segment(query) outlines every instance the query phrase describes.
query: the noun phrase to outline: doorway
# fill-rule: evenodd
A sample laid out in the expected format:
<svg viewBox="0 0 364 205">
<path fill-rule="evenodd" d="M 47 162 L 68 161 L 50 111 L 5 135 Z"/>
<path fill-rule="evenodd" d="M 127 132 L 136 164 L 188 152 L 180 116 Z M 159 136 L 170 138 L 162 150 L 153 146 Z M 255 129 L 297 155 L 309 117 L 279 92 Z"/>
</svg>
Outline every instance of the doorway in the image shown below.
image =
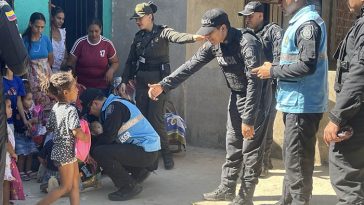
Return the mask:
<svg viewBox="0 0 364 205">
<path fill-rule="evenodd" d="M 51 3 L 62 8 L 65 13 L 65 22 L 63 26 L 65 27 L 67 31 L 66 42 L 66 46 L 68 51 L 70 51 L 75 41 L 79 38 L 87 34 L 87 28 L 89 24 L 92 20 L 96 18 L 102 21 L 103 19 L 103 0 L 71 0 L 73 1 L 67 0 L 51 0 Z"/>
</svg>

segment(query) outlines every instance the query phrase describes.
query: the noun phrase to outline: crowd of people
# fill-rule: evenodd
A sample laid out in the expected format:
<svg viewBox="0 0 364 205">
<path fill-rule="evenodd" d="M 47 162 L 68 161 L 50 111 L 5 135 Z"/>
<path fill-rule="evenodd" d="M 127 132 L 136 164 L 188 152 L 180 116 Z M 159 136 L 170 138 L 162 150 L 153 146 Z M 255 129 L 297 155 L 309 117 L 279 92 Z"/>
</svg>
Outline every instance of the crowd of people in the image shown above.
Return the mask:
<svg viewBox="0 0 364 205">
<path fill-rule="evenodd" d="M 9 205 L 11 200 L 25 200 L 22 182 L 34 179 L 41 183 L 41 190 L 48 193 L 38 204 L 50 204 L 67 194 L 72 205 L 80 204 L 80 190 L 91 184 L 95 185 L 101 172 L 110 177 L 117 190 L 109 194 L 108 198 L 113 201 L 122 201 L 130 199 L 142 191 L 141 183 L 157 168 L 160 152 L 166 170 L 174 169 L 174 161 L 169 146 L 164 117 L 169 91 L 175 88 L 215 58 L 226 79 L 227 85 L 231 91 L 227 112 L 226 149 L 226 160 L 222 167 L 220 186 L 211 192 L 202 194 L 207 201 L 227 200 L 232 205 L 251 205 L 259 176 L 267 176 L 272 166 L 270 155 L 273 138 L 273 124 L 277 110 L 283 112 L 284 130 L 283 157 L 285 168 L 282 196 L 277 205 L 308 205 L 311 199 L 316 137 L 319 124 L 328 105 L 328 71 L 327 36 L 325 23 L 312 5 L 307 4 L 306 0 L 280 0 L 283 12 L 292 17 L 285 32 L 278 24 L 266 22 L 263 3 L 251 0 L 237 16 L 244 16 L 246 27 L 241 29 L 232 27 L 227 13 L 221 9 L 210 9 L 202 16 L 201 27 L 196 34 L 180 33 L 165 25 L 157 25 L 153 19 L 158 7 L 152 2 L 136 4 L 133 17 L 139 29 L 132 43 L 122 76 L 115 75 L 120 66 L 117 50 L 111 41 L 102 35 L 102 22 L 96 18 L 89 24 L 87 35 L 76 40 L 69 54 L 66 49 L 66 29 L 62 27 L 66 16 L 62 8 L 53 5 L 51 13 L 51 39 L 43 32 L 47 18 L 37 11 L 30 16 L 29 25 L 22 36 L 30 60 L 28 73 L 20 77 L 13 74 L 10 64 L 2 69 L 7 120 L 8 143 L 3 188 L 3 205 Z M 362 29 L 364 19 L 362 13 L 342 43 L 336 56 L 338 63 L 336 83 L 337 103 L 329 113 L 330 123 L 325 127 L 324 140 L 330 147 L 330 179 L 339 199 L 338 205 L 364 204 L 364 163 L 360 158 L 364 153 L 361 121 L 364 116 L 361 106 L 364 91 L 362 67 L 364 63 Z M 193 57 L 171 73 L 169 57 L 169 43 L 193 43 L 197 41 L 205 41 Z M 364 5 L 362 0 L 347 0 L 351 12 L 361 12 Z M 239 175 L 242 182 L 237 194 L 236 188 Z"/>
</svg>

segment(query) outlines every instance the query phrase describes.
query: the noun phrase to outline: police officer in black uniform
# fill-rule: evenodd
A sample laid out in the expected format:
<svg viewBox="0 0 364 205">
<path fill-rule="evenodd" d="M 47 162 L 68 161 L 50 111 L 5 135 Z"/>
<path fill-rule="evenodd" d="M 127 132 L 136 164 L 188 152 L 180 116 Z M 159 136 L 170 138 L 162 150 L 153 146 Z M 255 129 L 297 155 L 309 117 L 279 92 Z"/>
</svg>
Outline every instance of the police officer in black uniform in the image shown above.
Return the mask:
<svg viewBox="0 0 364 205">
<path fill-rule="evenodd" d="M 324 133 L 324 139 L 327 144 L 330 144 L 329 161 L 330 181 L 339 199 L 338 205 L 364 204 L 364 162 L 363 158 L 364 154 L 364 128 L 363 124 L 364 120 L 364 33 L 364 3 L 360 0 L 347 0 L 348 6 L 352 13 L 358 13 L 359 17 L 355 22 L 340 45 L 334 57 L 337 59 L 337 66 L 335 86 L 336 96 L 336 103 L 333 109 L 329 113 L 329 117 L 330 121 L 326 127 Z"/>
<path fill-rule="evenodd" d="M 154 14 L 157 10 L 157 6 L 151 2 L 145 3 L 137 4 L 135 8 L 135 12 L 131 19 L 135 19 L 140 31 L 136 33 L 134 40 L 131 46 L 125 69 L 122 78 L 122 85 L 121 89 L 125 91 L 126 84 L 131 80 L 136 79 L 136 104 L 143 114 L 153 126 L 160 136 L 162 149 L 161 150 L 164 163 L 165 169 L 172 169 L 174 166 L 173 158 L 168 145 L 168 140 L 164 122 L 165 104 L 168 100 L 168 96 L 164 94 L 160 97 L 159 101 L 151 101 L 148 97 L 148 84 L 158 83 L 162 78 L 170 74 L 169 53 L 169 42 L 182 44 L 187 43 L 192 43 L 199 40 L 204 40 L 203 36 L 184 33 L 180 33 L 164 25 L 158 25 L 154 24 Z"/>
<path fill-rule="evenodd" d="M 238 13 L 239 16 L 245 16 L 246 27 L 253 30 L 260 39 L 263 45 L 264 61 L 268 61 L 275 64 L 279 64 L 280 58 L 280 49 L 282 38 L 283 31 L 281 27 L 275 23 L 269 23 L 264 20 L 264 7 L 262 3 L 258 1 L 252 1 L 245 5 L 244 10 Z M 271 160 L 271 146 L 273 142 L 273 127 L 276 114 L 276 110 L 275 108 L 276 102 L 275 98 L 276 84 L 276 80 L 267 79 L 263 85 L 263 89 L 267 94 L 263 96 L 271 95 L 272 102 L 263 99 L 262 102 L 267 103 L 266 106 L 268 114 L 267 129 L 265 140 L 265 146 L 263 158 L 263 169 L 260 177 L 266 177 L 268 174 L 268 170 L 273 168 Z"/>
<path fill-rule="evenodd" d="M 6 1 L 0 0 L 0 62 L 0 68 L 2 68 L 6 65 L 13 71 L 15 75 L 22 75 L 26 72 L 25 65 L 27 57 L 27 52 L 22 41 L 20 36 L 18 30 L 16 23 L 16 17 L 13 10 Z M 5 108 L 3 97 L 3 92 L 2 79 L 1 77 L 0 84 L 0 97 L 1 101 L 0 108 L 0 155 L 1 159 L 0 164 L 0 185 L 1 189 L 0 194 L 0 201 L 3 202 L 3 195 L 2 186 L 4 177 L 5 161 L 5 156 L 6 150 L 5 145 L 7 141 L 7 134 Z"/>
<path fill-rule="evenodd" d="M 209 62 L 216 58 L 218 63 L 226 78 L 227 84 L 231 91 L 230 100 L 228 107 L 226 143 L 226 161 L 222 169 L 221 182 L 217 189 L 213 192 L 204 194 L 204 200 L 233 200 L 232 204 L 253 204 L 252 200 L 256 184 L 261 171 L 262 159 L 262 145 L 264 137 L 264 132 L 263 125 L 265 117 L 265 113 L 261 106 L 262 81 L 251 74 L 250 69 L 261 64 L 262 45 L 258 38 L 252 31 L 245 29 L 241 31 L 235 28 L 231 27 L 227 14 L 221 9 L 211 9 L 204 14 L 201 21 L 202 26 L 197 33 L 205 36 L 209 41 L 204 44 L 197 52 L 194 56 L 170 75 L 157 84 L 150 85 L 149 96 L 153 99 L 157 99 L 162 92 L 167 92 L 179 85 Z M 235 196 L 236 183 L 242 166 L 244 166 L 244 173 L 241 178 L 243 182 L 238 195 Z"/>
</svg>

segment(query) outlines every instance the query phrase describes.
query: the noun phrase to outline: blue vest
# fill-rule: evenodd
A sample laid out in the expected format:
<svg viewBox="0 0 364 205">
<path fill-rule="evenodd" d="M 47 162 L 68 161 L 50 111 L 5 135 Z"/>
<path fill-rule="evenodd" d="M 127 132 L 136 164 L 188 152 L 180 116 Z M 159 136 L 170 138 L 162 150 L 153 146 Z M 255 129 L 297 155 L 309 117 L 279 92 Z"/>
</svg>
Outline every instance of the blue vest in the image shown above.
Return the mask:
<svg viewBox="0 0 364 205">
<path fill-rule="evenodd" d="M 121 103 L 126 106 L 129 110 L 131 115 L 129 121 L 123 124 L 119 130 L 117 136 L 117 141 L 123 143 L 127 143 L 132 144 L 143 147 L 144 151 L 148 152 L 152 152 L 157 151 L 161 149 L 160 141 L 160 137 L 146 118 L 142 114 L 138 108 L 132 103 L 117 96 L 111 94 L 106 100 L 100 112 L 105 112 L 105 113 L 101 120 L 102 122 L 106 118 L 106 114 L 105 110 L 112 102 L 117 101 Z"/>
<path fill-rule="evenodd" d="M 302 24 L 308 21 L 314 21 L 321 27 L 321 37 L 319 49 L 318 60 L 316 65 L 316 69 L 314 73 L 300 78 L 290 78 L 288 79 L 278 78 L 276 99 L 277 97 L 277 104 L 276 109 L 287 113 L 322 113 L 326 111 L 328 102 L 328 91 L 327 82 L 328 68 L 327 45 L 327 36 L 325 23 L 316 11 L 312 4 L 301 9 L 293 16 L 289 22 L 289 25 L 284 35 L 281 48 L 280 65 L 291 64 L 297 63 L 299 60 L 299 49 L 296 45 L 296 31 Z"/>
</svg>

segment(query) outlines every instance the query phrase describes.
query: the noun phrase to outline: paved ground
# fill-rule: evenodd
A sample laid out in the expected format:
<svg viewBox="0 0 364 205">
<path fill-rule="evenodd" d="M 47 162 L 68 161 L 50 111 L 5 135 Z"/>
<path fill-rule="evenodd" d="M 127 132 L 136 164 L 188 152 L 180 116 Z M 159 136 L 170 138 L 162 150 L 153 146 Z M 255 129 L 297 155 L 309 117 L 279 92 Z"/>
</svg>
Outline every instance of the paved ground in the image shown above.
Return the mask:
<svg viewBox="0 0 364 205">
<path fill-rule="evenodd" d="M 115 190 L 109 178 L 105 177 L 102 180 L 102 187 L 99 189 L 92 189 L 81 194 L 81 205 L 119 204 L 132 205 L 222 205 L 229 204 L 226 202 L 203 202 L 201 193 L 213 190 L 219 183 L 221 168 L 225 155 L 223 150 L 199 148 L 189 146 L 186 154 L 177 154 L 175 157 L 176 165 L 175 169 L 168 171 L 164 170 L 161 164 L 161 170 L 157 170 L 156 175 L 151 175 L 143 184 L 144 191 L 134 199 L 124 202 L 112 202 L 107 199 L 107 194 Z M 255 205 L 263 205 L 274 204 L 279 198 L 281 194 L 281 186 L 283 177 L 282 162 L 278 160 L 274 160 L 274 168 L 270 177 L 266 179 L 261 179 L 257 188 L 254 200 Z M 327 167 L 316 167 L 314 175 L 314 187 L 311 205 L 334 205 L 336 202 L 335 194 L 331 187 L 329 180 Z M 24 183 L 26 195 L 28 200 L 14 203 L 18 205 L 26 205 L 35 204 L 40 198 L 44 196 L 39 190 L 39 184 L 33 181 Z M 62 198 L 54 205 L 62 205 L 69 204 L 68 198 Z"/>
</svg>

